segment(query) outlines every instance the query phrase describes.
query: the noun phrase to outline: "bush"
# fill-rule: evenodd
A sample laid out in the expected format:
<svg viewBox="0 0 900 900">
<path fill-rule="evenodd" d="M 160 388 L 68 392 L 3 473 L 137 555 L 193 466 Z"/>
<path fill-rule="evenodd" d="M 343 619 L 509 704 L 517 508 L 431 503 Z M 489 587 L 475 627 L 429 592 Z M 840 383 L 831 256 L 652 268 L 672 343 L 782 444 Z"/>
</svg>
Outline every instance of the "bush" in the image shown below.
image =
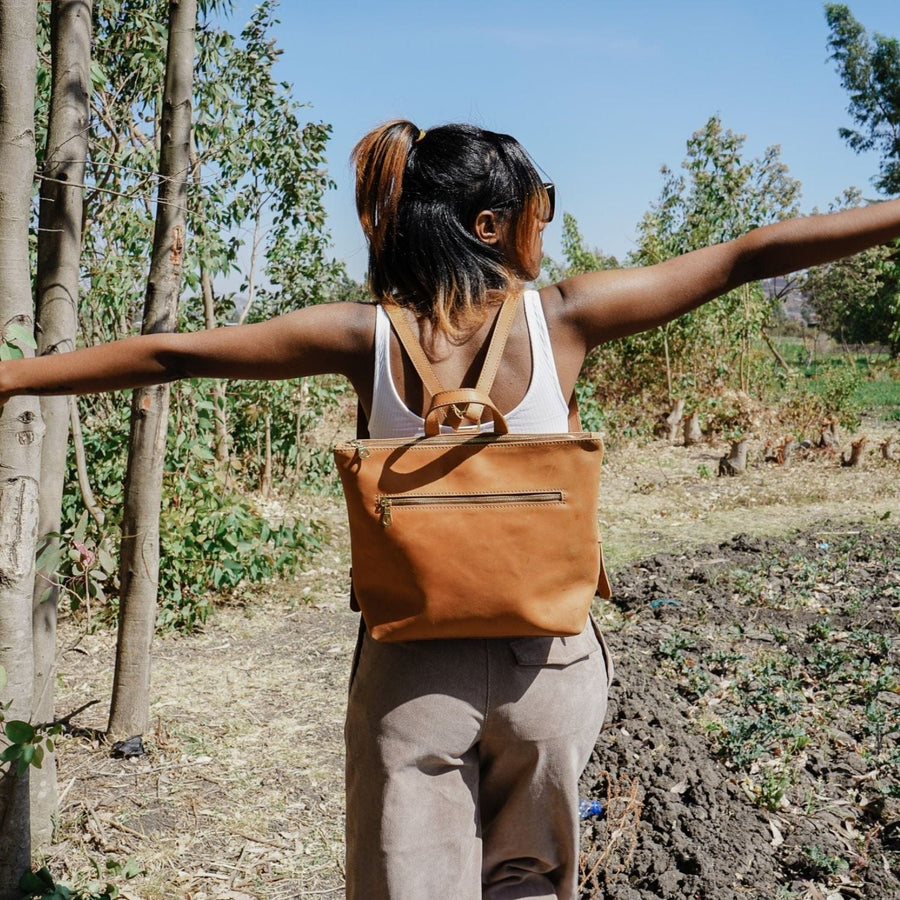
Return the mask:
<svg viewBox="0 0 900 900">
<path fill-rule="evenodd" d="M 215 594 L 227 595 L 243 585 L 293 573 L 319 544 L 321 531 L 317 522 L 299 521 L 270 522 L 256 510 L 248 484 L 236 480 L 239 473 L 257 480 L 260 461 L 250 457 L 250 426 L 246 417 L 239 422 L 245 439 L 246 462 L 226 471 L 214 459 L 214 408 L 199 385 L 186 382 L 174 387 L 167 446 L 160 523 L 159 628 L 191 629 L 206 620 Z M 114 617 L 118 606 L 118 551 L 128 443 L 129 405 L 104 398 L 97 403 L 102 415 L 86 417 L 85 449 L 96 499 L 109 518 L 101 528 L 86 513 L 76 486 L 74 460 L 70 460 L 59 541 L 47 541 L 39 556 L 40 568 L 58 573 L 59 586 L 72 609 L 84 607 L 107 618 Z M 288 464 L 302 459 L 296 446 L 297 430 L 292 427 L 278 431 L 278 475 L 296 477 L 297 468 Z M 257 386 L 260 402 L 273 401 L 274 419 L 284 420 L 278 401 L 290 402 L 293 393 L 282 383 L 268 396 Z M 313 421 L 320 396 L 311 390 L 314 400 L 304 412 L 304 420 Z M 325 389 L 320 404 L 333 403 L 337 390 Z M 328 474 L 318 471 L 317 478 L 324 479 Z"/>
</svg>

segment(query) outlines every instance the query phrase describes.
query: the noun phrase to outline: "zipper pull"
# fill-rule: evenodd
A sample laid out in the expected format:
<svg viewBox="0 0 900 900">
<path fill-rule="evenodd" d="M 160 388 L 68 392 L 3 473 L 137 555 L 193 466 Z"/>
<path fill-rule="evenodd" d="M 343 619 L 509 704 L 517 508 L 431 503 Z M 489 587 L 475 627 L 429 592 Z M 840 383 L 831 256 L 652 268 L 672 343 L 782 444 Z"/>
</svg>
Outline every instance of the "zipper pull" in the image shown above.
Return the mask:
<svg viewBox="0 0 900 900">
<path fill-rule="evenodd" d="M 367 458 L 372 454 L 370 450 L 367 446 L 366 447 L 360 439 L 354 439 L 349 442 L 350 446 L 354 447 L 361 461 Z"/>
<path fill-rule="evenodd" d="M 381 522 L 384 527 L 388 527 L 393 524 L 391 498 L 387 497 L 381 497 L 378 504 L 381 510 Z"/>
</svg>

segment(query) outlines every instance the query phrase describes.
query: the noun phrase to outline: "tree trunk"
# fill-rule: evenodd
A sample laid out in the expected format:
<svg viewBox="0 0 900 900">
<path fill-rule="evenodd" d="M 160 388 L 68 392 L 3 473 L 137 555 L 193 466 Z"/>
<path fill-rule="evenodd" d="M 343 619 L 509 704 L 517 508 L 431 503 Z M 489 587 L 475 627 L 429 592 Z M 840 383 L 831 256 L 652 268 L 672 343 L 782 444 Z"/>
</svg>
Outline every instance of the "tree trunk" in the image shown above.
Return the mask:
<svg viewBox="0 0 900 900">
<path fill-rule="evenodd" d="M 271 417 L 271 412 L 267 410 L 265 416 L 264 447 L 264 457 L 260 475 L 259 490 L 262 497 L 267 499 L 270 495 L 273 475 L 272 470 Z"/>
<path fill-rule="evenodd" d="M 684 446 L 691 446 L 700 443 L 703 439 L 703 434 L 700 427 L 699 420 L 699 413 L 695 411 L 684 420 L 683 428 Z"/>
<path fill-rule="evenodd" d="M 730 452 L 719 460 L 718 476 L 734 476 L 745 472 L 748 448 L 748 438 L 731 441 Z"/>
<path fill-rule="evenodd" d="M 91 0 L 54 0 L 51 9 L 52 82 L 47 141 L 41 193 L 36 282 L 37 351 L 40 356 L 74 350 L 77 331 L 77 305 L 83 214 L 83 193 L 89 112 L 91 41 Z M 46 429 L 41 453 L 41 483 L 38 526 L 42 544 L 59 541 L 46 535 L 59 532 L 69 424 L 69 401 L 67 397 L 43 397 L 40 408 Z M 55 650 L 58 595 L 58 575 L 53 569 L 36 572 L 33 595 L 34 657 L 35 664 L 34 713 L 36 721 L 47 722 L 54 717 Z M 55 755 L 46 753 L 42 767 L 31 774 L 31 828 L 33 842 L 39 845 L 50 841 L 57 799 Z"/>
<path fill-rule="evenodd" d="M 80 417 L 76 397 L 69 397 L 70 428 L 78 482 L 83 504 L 98 526 L 102 527 L 105 522 L 105 513 L 97 504 L 91 488 L 88 475 Z"/>
<path fill-rule="evenodd" d="M 674 443 L 677 441 L 678 433 L 682 423 L 685 403 L 684 398 L 679 398 L 670 412 L 664 419 L 667 429 L 666 435 L 669 442 Z"/>
<path fill-rule="evenodd" d="M 211 394 L 214 410 L 215 445 L 214 450 L 216 460 L 223 465 L 228 463 L 228 436 L 226 412 L 226 396 L 224 382 L 215 379 L 211 386 Z M 201 259 L 200 265 L 201 289 L 203 302 L 205 327 L 210 330 L 216 327 L 215 301 L 211 277 L 207 266 Z M 202 185 L 200 161 L 192 145 L 191 152 L 191 170 L 194 183 L 199 191 Z"/>
<path fill-rule="evenodd" d="M 667 395 L 670 403 L 673 399 L 672 376 L 668 338 L 669 330 L 669 323 L 665 323 L 662 330 L 663 335 L 665 363 L 667 383 Z"/>
<path fill-rule="evenodd" d="M 8 679 L 0 694 L 6 719 L 31 719 L 34 684 L 31 590 L 34 582 L 34 557 L 37 533 L 41 438 L 43 430 L 39 403 L 35 398 L 21 397 L 10 400 L 0 414 L 0 623 L 0 663 Z M 32 332 L 33 316 L 28 247 L 30 204 L 35 165 L 34 112 L 37 54 L 36 49 L 36 3 L 32 0 L 0 0 L 0 213 L 0 344 L 17 342 L 14 326 Z M 8 763 L 0 766 L 0 900 L 22 897 L 18 881 L 31 864 L 29 773 L 18 777 Z"/>
<path fill-rule="evenodd" d="M 841 458 L 841 465 L 844 467 L 861 467 L 864 457 L 864 452 L 868 439 L 866 435 L 864 435 L 851 443 L 851 449 L 849 457 L 843 454 Z"/>
<path fill-rule="evenodd" d="M 227 464 L 229 456 L 228 447 L 228 434 L 226 412 L 226 396 L 224 382 L 215 379 L 211 386 L 211 394 L 214 410 L 215 446 L 214 450 L 217 461 L 223 464 Z M 215 313 L 214 297 L 211 278 L 206 266 L 201 266 L 201 286 L 204 304 L 205 327 L 212 330 L 217 325 Z"/>
<path fill-rule="evenodd" d="M 157 385 L 133 391 L 131 429 L 123 514 L 120 571 L 120 617 L 112 701 L 108 731 L 114 739 L 143 734 L 149 722 L 150 649 L 155 625 L 159 564 L 159 518 L 169 399 L 168 385 Z M 154 239 L 142 327 L 142 333 L 173 331 L 176 325 L 186 223 L 187 177 L 190 170 L 190 142 L 192 81 L 197 0 L 171 0 L 160 150 L 160 178 Z"/>
</svg>

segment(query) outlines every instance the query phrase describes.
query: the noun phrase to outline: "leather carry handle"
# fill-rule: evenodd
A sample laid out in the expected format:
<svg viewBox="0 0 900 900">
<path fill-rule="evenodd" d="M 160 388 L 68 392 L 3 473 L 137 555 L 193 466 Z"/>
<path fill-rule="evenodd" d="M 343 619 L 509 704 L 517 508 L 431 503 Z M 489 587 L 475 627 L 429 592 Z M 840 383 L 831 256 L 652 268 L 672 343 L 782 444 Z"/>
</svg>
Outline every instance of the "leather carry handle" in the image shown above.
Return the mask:
<svg viewBox="0 0 900 900">
<path fill-rule="evenodd" d="M 432 437 L 440 434 L 440 426 L 447 413 L 441 415 L 442 411 L 452 407 L 470 404 L 477 404 L 480 409 L 482 416 L 485 409 L 489 410 L 492 416 L 495 434 L 508 434 L 508 426 L 505 419 L 487 395 L 475 389 L 469 388 L 461 388 L 456 390 L 442 391 L 432 397 L 431 406 L 425 418 L 425 437 Z"/>
</svg>

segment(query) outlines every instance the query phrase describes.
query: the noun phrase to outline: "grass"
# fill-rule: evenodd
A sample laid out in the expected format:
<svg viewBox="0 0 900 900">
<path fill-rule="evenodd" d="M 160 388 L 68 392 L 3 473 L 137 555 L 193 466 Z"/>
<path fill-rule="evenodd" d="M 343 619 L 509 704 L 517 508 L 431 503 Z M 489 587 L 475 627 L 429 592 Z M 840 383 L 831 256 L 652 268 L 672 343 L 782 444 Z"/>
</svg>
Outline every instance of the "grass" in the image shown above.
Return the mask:
<svg viewBox="0 0 900 900">
<path fill-rule="evenodd" d="M 835 376 L 844 372 L 850 372 L 857 377 L 857 386 L 852 398 L 855 405 L 873 415 L 892 421 L 900 420 L 900 370 L 896 361 L 892 361 L 886 352 L 846 352 L 830 341 L 816 347 L 815 354 L 807 354 L 811 343 L 798 337 L 773 337 L 773 342 L 781 355 L 802 377 L 804 385 L 813 393 L 824 393 Z"/>
</svg>

